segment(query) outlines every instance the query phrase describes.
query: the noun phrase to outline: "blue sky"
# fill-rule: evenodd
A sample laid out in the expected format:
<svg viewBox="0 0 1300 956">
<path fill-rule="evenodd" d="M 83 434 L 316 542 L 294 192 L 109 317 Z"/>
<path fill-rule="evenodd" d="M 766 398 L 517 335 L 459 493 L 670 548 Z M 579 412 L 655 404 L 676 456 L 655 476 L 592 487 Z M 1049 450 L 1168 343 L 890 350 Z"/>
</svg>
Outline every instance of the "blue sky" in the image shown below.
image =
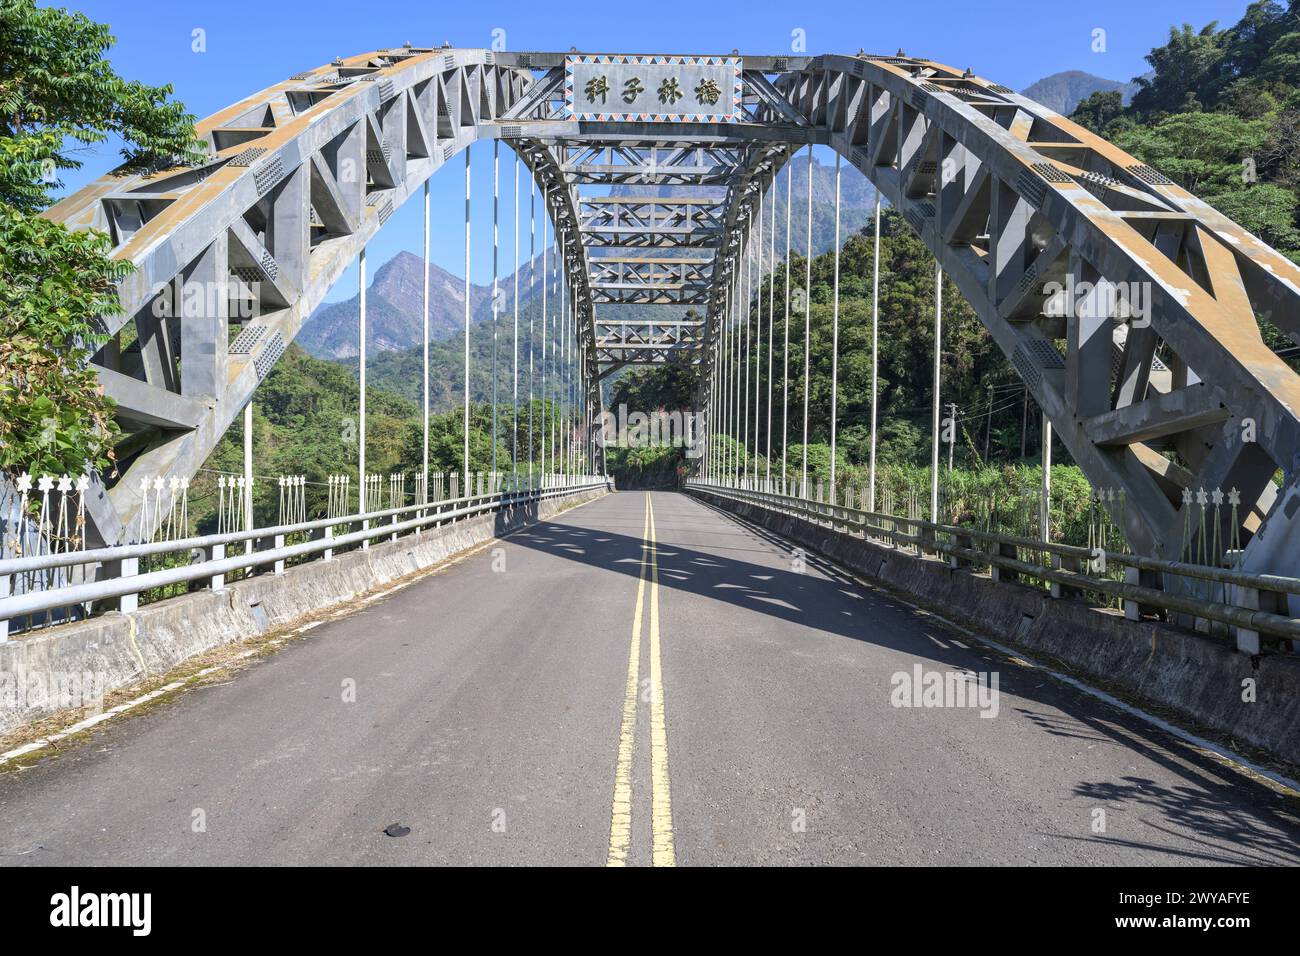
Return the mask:
<svg viewBox="0 0 1300 956">
<path fill-rule="evenodd" d="M 137 0 L 88 0 L 67 5 L 111 26 L 119 42 L 109 55 L 122 75 L 155 84 L 170 82 L 189 110 L 201 118 L 294 73 L 345 56 L 412 41 L 416 45 L 491 46 L 494 30 L 502 30 L 509 50 L 580 50 L 596 52 L 778 54 L 791 52 L 794 31 L 802 31 L 807 53 L 903 50 L 973 71 L 1018 90 L 1054 72 L 1075 69 L 1125 81 L 1147 70 L 1143 55 L 1166 39 L 1171 24 L 1235 23 L 1248 0 L 1102 0 L 1069 6 L 1026 0 L 978 4 L 948 0 L 907 3 L 828 2 L 800 3 L 651 0 L 576 4 L 504 2 L 357 3 L 353 0 L 248 0 L 144 2 Z M 463 166 L 456 161 L 432 179 L 433 260 L 458 275 L 463 270 Z M 491 281 L 491 144 L 474 147 L 474 282 Z M 411 202 L 392 217 L 370 247 L 369 260 L 377 266 L 402 249 L 420 252 L 422 223 L 418 202 Z M 502 275 L 510 272 L 513 156 L 502 147 Z M 65 178 L 69 188 L 78 188 L 117 164 L 114 149 L 85 153 L 86 169 Z M 329 298 L 345 298 L 355 293 L 355 271 L 342 279 Z M 1092 52 L 1096 29 L 1105 30 L 1105 52 Z M 206 52 L 193 51 L 194 30 L 204 30 Z"/>
</svg>

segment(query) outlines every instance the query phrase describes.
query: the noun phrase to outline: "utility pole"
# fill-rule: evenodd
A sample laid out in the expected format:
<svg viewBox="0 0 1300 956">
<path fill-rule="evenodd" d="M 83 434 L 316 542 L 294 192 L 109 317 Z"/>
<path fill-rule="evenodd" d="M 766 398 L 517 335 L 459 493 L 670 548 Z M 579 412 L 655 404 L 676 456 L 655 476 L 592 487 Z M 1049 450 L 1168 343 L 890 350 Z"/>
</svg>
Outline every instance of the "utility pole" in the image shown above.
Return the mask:
<svg viewBox="0 0 1300 956">
<path fill-rule="evenodd" d="M 932 415 L 929 519 L 933 522 L 938 522 L 939 486 L 939 475 L 941 395 L 942 308 L 942 282 L 943 276 L 941 263 L 936 258 L 935 267 L 935 319 L 934 334 Z"/>
<path fill-rule="evenodd" d="M 994 397 L 994 386 L 990 383 L 989 390 L 989 403 L 986 421 L 986 430 L 983 459 L 984 464 L 987 465 L 989 461 L 990 447 L 991 425 Z"/>
<path fill-rule="evenodd" d="M 948 471 L 951 472 L 953 468 L 958 406 L 955 402 L 947 403 L 949 411 L 949 440 Z"/>
<path fill-rule="evenodd" d="M 1051 470 L 1051 462 L 1052 426 L 1044 411 L 1041 415 L 1042 429 L 1042 473 L 1040 497 L 1040 536 L 1042 541 L 1046 542 L 1050 541 Z"/>
<path fill-rule="evenodd" d="M 1027 386 L 1025 386 L 1022 413 L 1022 426 L 1020 456 L 1022 460 L 1026 457 L 1027 449 L 1027 432 L 1028 412 L 1029 396 Z"/>
</svg>

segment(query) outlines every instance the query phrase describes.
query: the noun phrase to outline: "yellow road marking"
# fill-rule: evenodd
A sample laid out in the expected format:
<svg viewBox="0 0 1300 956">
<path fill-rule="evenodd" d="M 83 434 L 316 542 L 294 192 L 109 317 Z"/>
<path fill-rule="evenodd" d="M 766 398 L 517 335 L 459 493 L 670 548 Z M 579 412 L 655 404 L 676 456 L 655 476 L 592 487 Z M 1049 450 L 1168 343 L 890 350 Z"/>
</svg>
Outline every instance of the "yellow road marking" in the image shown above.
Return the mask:
<svg viewBox="0 0 1300 956">
<path fill-rule="evenodd" d="M 610 839 L 606 866 L 625 866 L 631 842 L 632 795 L 632 772 L 634 752 L 641 635 L 647 566 L 650 553 L 648 538 L 650 523 L 649 496 L 647 492 L 642 545 L 642 553 L 623 706 L 613 797 Z"/>
<path fill-rule="evenodd" d="M 675 866 L 675 854 L 668 763 L 668 752 L 660 646 L 658 595 L 657 543 L 653 505 L 647 492 L 647 506 L 649 510 L 649 521 L 651 576 L 649 620 L 650 624 L 651 728 L 652 836 L 652 866 Z"/>
</svg>

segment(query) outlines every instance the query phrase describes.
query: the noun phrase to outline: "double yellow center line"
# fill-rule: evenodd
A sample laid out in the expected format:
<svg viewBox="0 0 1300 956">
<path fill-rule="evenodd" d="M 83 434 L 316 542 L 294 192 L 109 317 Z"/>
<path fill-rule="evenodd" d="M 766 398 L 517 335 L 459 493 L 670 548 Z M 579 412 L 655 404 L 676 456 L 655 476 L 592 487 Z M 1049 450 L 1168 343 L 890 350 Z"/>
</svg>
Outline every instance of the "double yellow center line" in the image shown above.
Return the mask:
<svg viewBox="0 0 1300 956">
<path fill-rule="evenodd" d="M 646 616 L 648 582 L 649 659 L 650 679 L 649 690 L 651 754 L 651 808 L 652 862 L 653 866 L 675 866 L 675 855 L 668 764 L 668 753 L 660 647 L 657 555 L 654 513 L 651 496 L 646 493 L 640 571 L 634 614 L 614 785 L 610 839 L 607 866 L 625 866 L 631 846 L 632 822 L 632 784 L 643 622 Z"/>
</svg>

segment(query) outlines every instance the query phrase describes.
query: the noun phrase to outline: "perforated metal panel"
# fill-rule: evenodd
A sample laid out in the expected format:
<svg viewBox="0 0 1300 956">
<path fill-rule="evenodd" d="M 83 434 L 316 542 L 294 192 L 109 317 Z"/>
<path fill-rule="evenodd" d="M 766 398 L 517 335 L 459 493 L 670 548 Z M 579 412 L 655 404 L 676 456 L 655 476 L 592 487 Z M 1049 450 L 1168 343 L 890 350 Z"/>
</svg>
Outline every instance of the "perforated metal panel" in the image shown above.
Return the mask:
<svg viewBox="0 0 1300 956">
<path fill-rule="evenodd" d="M 261 258 L 261 266 L 264 272 L 273 280 L 278 279 L 279 267 L 276 261 L 269 251 L 263 250 Z"/>
<path fill-rule="evenodd" d="M 233 167 L 248 167 L 259 158 L 269 151 L 263 147 L 250 147 L 237 154 L 228 161 L 227 165 Z"/>
<path fill-rule="evenodd" d="M 1025 271 L 1018 283 L 1018 291 L 1022 294 L 1026 293 L 1036 282 L 1038 277 L 1038 273 L 1037 262 L 1030 265 Z"/>
<path fill-rule="evenodd" d="M 263 195 L 283 179 L 285 174 L 280 156 L 277 154 L 258 167 L 254 172 L 255 185 L 259 196 Z"/>
<path fill-rule="evenodd" d="M 1138 164 L 1127 167 L 1128 172 L 1150 185 L 1175 185 L 1174 181 L 1147 164 Z"/>
<path fill-rule="evenodd" d="M 263 347 L 254 362 L 259 381 L 264 379 L 274 365 L 284 353 L 286 346 L 282 336 L 277 330 Z"/>
<path fill-rule="evenodd" d="M 1089 182 L 1107 186 L 1119 185 L 1119 181 L 1106 175 L 1091 171 L 1085 171 L 1080 178 Z"/>
<path fill-rule="evenodd" d="M 1099 198 L 1104 198 L 1108 188 L 1119 184 L 1117 180 L 1099 173 L 1087 171 L 1080 176 L 1075 177 L 1078 182 L 1093 195 Z"/>
<path fill-rule="evenodd" d="M 244 354 L 249 354 L 256 345 L 268 331 L 266 326 L 256 326 L 250 325 L 242 330 L 228 348 L 228 352 L 233 355 Z"/>
<path fill-rule="evenodd" d="M 1059 184 L 1073 184 L 1073 179 L 1061 169 L 1053 164 L 1044 162 L 1045 163 L 1035 163 L 1030 167 L 1039 175 L 1048 182 Z"/>
<path fill-rule="evenodd" d="M 1017 349 L 1023 349 L 1042 369 L 1064 369 L 1065 365 L 1063 356 L 1055 344 L 1047 339 L 1031 338 L 1021 342 Z"/>
<path fill-rule="evenodd" d="M 1046 197 L 1046 188 L 1043 182 L 1028 169 L 1023 169 L 1017 179 L 1016 190 L 1026 199 L 1036 206 L 1041 206 Z"/>
<path fill-rule="evenodd" d="M 1064 368 L 1064 360 L 1058 349 L 1048 339 L 1028 338 L 1018 344 L 1012 356 L 1013 365 L 1034 390 L 1038 388 L 1042 380 L 1042 371 L 1046 369 L 1059 370 Z"/>
</svg>

